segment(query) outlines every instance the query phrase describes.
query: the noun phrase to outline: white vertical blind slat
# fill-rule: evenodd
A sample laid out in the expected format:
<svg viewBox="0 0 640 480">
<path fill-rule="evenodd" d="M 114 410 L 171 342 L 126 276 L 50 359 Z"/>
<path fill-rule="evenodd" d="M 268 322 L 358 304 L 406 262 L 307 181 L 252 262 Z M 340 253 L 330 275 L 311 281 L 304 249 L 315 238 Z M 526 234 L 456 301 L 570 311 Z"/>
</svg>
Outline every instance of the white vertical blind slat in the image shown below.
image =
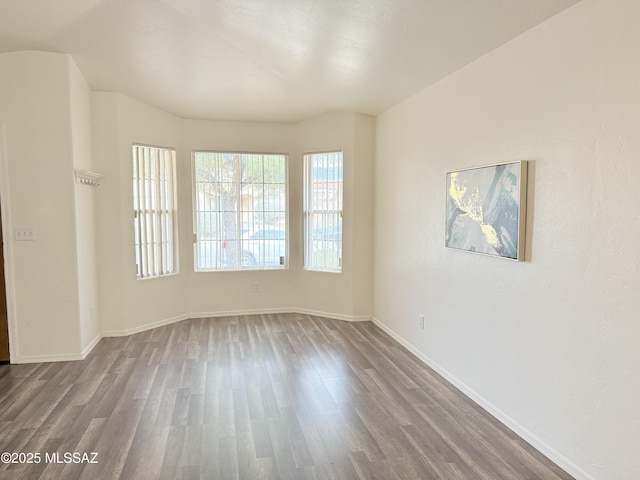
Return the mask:
<svg viewBox="0 0 640 480">
<path fill-rule="evenodd" d="M 143 209 L 141 198 L 142 193 L 141 178 L 143 174 L 142 161 L 140 154 L 141 153 L 139 148 L 134 146 L 134 163 L 136 186 L 136 193 L 135 206 L 137 209 L 135 221 L 137 222 L 137 234 L 136 243 L 138 251 L 138 269 L 137 276 L 143 276 L 142 263 L 143 252 L 142 229 L 144 228 Z"/>
<path fill-rule="evenodd" d="M 147 148 L 141 148 L 142 159 L 141 166 L 141 210 L 143 218 L 143 228 L 141 237 L 143 248 L 143 254 L 141 259 L 142 271 L 141 277 L 145 277 L 149 276 L 149 221 L 148 188 L 147 180 L 148 172 L 149 154 Z"/>
<path fill-rule="evenodd" d="M 162 220 L 163 212 L 162 207 L 161 182 L 161 171 L 163 152 L 161 151 L 157 151 L 155 157 L 155 177 L 153 183 L 155 193 L 154 194 L 154 199 L 155 205 L 154 212 L 155 220 L 154 224 L 155 230 L 154 258 L 156 275 L 161 275 L 164 273 L 162 257 L 162 245 L 163 241 L 162 224 Z"/>
<path fill-rule="evenodd" d="M 137 250 L 138 268 L 137 277 L 143 278 L 168 274 L 175 272 L 175 228 L 174 224 L 176 212 L 175 205 L 175 182 L 174 178 L 175 160 L 175 151 L 157 147 L 133 145 L 133 173 L 135 186 L 134 191 L 135 196 L 134 201 L 136 229 L 136 237 L 135 242 Z"/>
<path fill-rule="evenodd" d="M 172 220 L 177 217 L 177 199 L 174 192 L 176 185 L 174 176 L 175 170 L 175 151 L 168 151 L 169 158 L 167 167 L 168 177 L 166 186 L 167 194 L 167 249 L 168 273 L 175 271 L 176 264 L 176 260 L 170 252 L 173 252 L 174 244 L 174 237 L 177 227 Z"/>
</svg>

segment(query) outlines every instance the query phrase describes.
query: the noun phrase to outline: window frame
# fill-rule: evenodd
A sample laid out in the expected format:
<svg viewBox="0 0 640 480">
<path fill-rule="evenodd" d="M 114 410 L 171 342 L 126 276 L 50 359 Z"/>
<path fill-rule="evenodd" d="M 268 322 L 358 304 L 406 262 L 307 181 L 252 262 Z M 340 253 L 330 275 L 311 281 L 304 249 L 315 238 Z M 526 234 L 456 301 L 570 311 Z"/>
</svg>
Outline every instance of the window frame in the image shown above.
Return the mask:
<svg viewBox="0 0 640 480">
<path fill-rule="evenodd" d="M 136 280 L 146 280 L 171 276 L 179 274 L 179 224 L 177 178 L 177 153 L 175 148 L 141 143 L 132 143 L 132 206 L 134 221 L 134 242 L 136 273 Z M 169 197 L 160 194 L 161 190 L 162 175 L 159 179 L 150 179 L 143 184 L 154 188 L 158 199 L 162 205 L 158 208 L 141 208 L 140 201 L 140 196 L 145 189 L 140 187 L 143 180 L 138 177 L 141 162 L 151 161 L 151 156 L 140 156 L 140 149 L 156 152 L 156 170 L 160 167 L 162 162 L 157 154 L 164 151 L 169 156 L 165 160 L 163 174 L 167 185 Z M 147 225 L 147 220 L 142 220 L 145 212 L 152 216 Z M 171 220 L 165 229 L 162 225 L 163 219 Z M 149 265 L 149 256 L 154 256 L 153 263 Z M 154 217 L 156 217 L 156 224 L 154 229 Z M 166 271 L 164 265 L 170 265 Z M 152 168 L 145 164 L 144 168 Z M 148 236 L 152 231 L 151 240 Z M 142 258 L 148 258 L 145 263 Z M 146 251 L 143 256 L 143 249 Z"/>
<path fill-rule="evenodd" d="M 191 151 L 192 187 L 193 229 L 193 268 L 195 273 L 243 272 L 250 271 L 279 270 L 286 270 L 290 268 L 290 238 L 289 173 L 289 154 L 281 152 L 255 151 L 242 151 L 207 149 L 194 149 Z M 283 157 L 284 163 L 284 180 L 282 184 L 284 188 L 284 199 L 282 204 L 284 208 L 284 246 L 283 250 L 284 263 L 279 265 L 243 265 L 242 256 L 242 247 L 238 251 L 237 265 L 229 267 L 220 266 L 207 268 L 199 267 L 199 260 L 200 256 L 198 240 L 198 216 L 201 212 L 198 206 L 198 194 L 196 164 L 196 154 L 236 155 L 261 156 L 263 162 L 266 157 L 273 156 Z M 237 236 L 241 246 L 243 241 L 252 240 L 249 238 L 242 238 L 249 233 L 242 231 L 242 213 L 254 213 L 253 209 L 249 211 L 237 208 L 238 203 L 236 203 L 236 220 Z M 236 182 L 239 200 L 242 196 L 242 180 L 240 171 L 236 167 Z M 219 238 L 214 240 L 223 243 L 224 239 Z M 269 228 L 262 228 L 261 231 L 269 231 Z M 265 185 L 264 178 L 261 185 Z M 256 230 L 254 234 L 260 231 Z"/>
<path fill-rule="evenodd" d="M 302 187 L 303 203 L 303 270 L 308 271 L 339 274 L 343 272 L 344 246 L 343 224 L 344 222 L 344 150 L 340 149 L 308 152 L 303 154 L 303 183 Z M 339 204 L 340 208 L 323 210 L 311 209 L 313 198 L 313 191 L 311 188 L 311 179 L 312 169 L 310 163 L 315 156 L 324 155 L 328 156 L 336 154 L 340 154 L 340 166 L 341 176 L 339 196 Z M 336 260 L 338 266 L 334 268 L 328 267 L 326 263 L 322 266 L 311 262 L 311 245 L 314 240 L 312 236 L 313 224 L 310 219 L 313 214 L 330 215 L 336 215 L 339 220 L 339 238 L 338 242 L 339 246 L 339 255 Z M 320 241 L 329 241 L 325 238 Z"/>
</svg>

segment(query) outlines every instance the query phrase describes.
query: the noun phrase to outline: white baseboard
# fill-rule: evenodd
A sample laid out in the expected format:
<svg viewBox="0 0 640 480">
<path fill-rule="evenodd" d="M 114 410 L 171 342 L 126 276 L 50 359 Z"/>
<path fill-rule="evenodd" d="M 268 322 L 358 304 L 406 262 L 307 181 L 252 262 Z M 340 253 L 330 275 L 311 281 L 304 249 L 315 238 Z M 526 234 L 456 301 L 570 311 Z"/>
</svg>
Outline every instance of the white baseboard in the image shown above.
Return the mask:
<svg viewBox="0 0 640 480">
<path fill-rule="evenodd" d="M 376 317 L 372 317 L 372 322 L 449 382 L 473 401 L 509 428 L 557 465 L 578 480 L 596 480 L 559 453 L 515 420 L 454 376 L 443 367 L 420 351 L 408 341 L 397 334 Z"/>
<path fill-rule="evenodd" d="M 371 321 L 371 316 L 352 316 L 327 312 L 296 308 L 289 312 L 322 317 L 338 320 L 349 322 L 356 322 Z"/>
<path fill-rule="evenodd" d="M 98 334 L 80 353 L 53 354 L 37 355 L 12 355 L 10 363 L 15 364 L 44 363 L 75 361 L 84 360 L 88 354 L 89 354 L 102 338 L 102 334 Z"/>
<path fill-rule="evenodd" d="M 103 337 L 119 337 L 128 336 L 150 330 L 156 328 L 185 320 L 189 318 L 187 314 L 160 320 L 155 322 L 151 322 L 146 324 L 129 329 L 123 330 L 114 330 L 104 331 L 102 334 Z"/>
<path fill-rule="evenodd" d="M 99 342 L 103 337 L 103 333 L 99 333 L 83 350 L 81 353 L 82 359 L 86 358 L 86 357 L 93 349 Z"/>
<path fill-rule="evenodd" d="M 187 318 L 215 318 L 231 316 L 257 315 L 264 314 L 292 313 L 295 309 L 289 308 L 273 308 L 271 309 L 238 310 L 232 311 L 201 312 L 189 314 Z"/>
<path fill-rule="evenodd" d="M 12 356 L 10 360 L 12 364 L 47 363 L 56 362 L 78 361 L 84 359 L 84 356 L 80 353 L 71 353 L 69 354 L 56 354 L 34 355 L 20 355 Z"/>
<path fill-rule="evenodd" d="M 250 315 L 289 313 L 293 313 L 323 317 L 343 321 L 350 322 L 371 321 L 371 316 L 352 316 L 328 312 L 305 309 L 295 308 L 291 308 L 258 309 L 254 310 L 228 311 L 212 312 L 202 312 L 189 314 L 187 318 L 213 318 L 229 316 Z"/>
</svg>

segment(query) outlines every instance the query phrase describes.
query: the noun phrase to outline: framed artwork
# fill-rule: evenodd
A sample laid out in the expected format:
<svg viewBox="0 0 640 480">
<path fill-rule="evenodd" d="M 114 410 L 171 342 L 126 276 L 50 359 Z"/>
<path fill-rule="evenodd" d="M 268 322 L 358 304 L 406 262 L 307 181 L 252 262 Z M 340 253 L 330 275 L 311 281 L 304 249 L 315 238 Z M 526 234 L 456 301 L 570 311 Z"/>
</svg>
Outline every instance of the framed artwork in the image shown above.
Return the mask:
<svg viewBox="0 0 640 480">
<path fill-rule="evenodd" d="M 524 259 L 524 239 L 526 203 L 527 161 L 517 161 L 510 163 L 504 163 L 460 170 L 446 173 L 446 210 L 445 243 L 446 247 L 519 261 Z"/>
</svg>

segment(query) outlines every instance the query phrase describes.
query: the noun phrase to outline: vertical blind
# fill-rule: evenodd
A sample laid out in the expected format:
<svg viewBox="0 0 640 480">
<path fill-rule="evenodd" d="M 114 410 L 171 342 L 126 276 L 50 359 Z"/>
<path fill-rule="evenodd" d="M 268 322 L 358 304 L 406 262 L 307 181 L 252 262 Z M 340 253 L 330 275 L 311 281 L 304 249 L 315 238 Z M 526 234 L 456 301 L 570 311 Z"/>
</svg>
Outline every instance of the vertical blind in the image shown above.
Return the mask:
<svg viewBox="0 0 640 480">
<path fill-rule="evenodd" d="M 176 241 L 177 227 L 176 189 L 175 182 L 175 150 L 165 148 L 139 145 L 133 145 L 133 193 L 135 248 L 138 278 L 153 277 L 176 273 L 177 269 Z"/>
</svg>

